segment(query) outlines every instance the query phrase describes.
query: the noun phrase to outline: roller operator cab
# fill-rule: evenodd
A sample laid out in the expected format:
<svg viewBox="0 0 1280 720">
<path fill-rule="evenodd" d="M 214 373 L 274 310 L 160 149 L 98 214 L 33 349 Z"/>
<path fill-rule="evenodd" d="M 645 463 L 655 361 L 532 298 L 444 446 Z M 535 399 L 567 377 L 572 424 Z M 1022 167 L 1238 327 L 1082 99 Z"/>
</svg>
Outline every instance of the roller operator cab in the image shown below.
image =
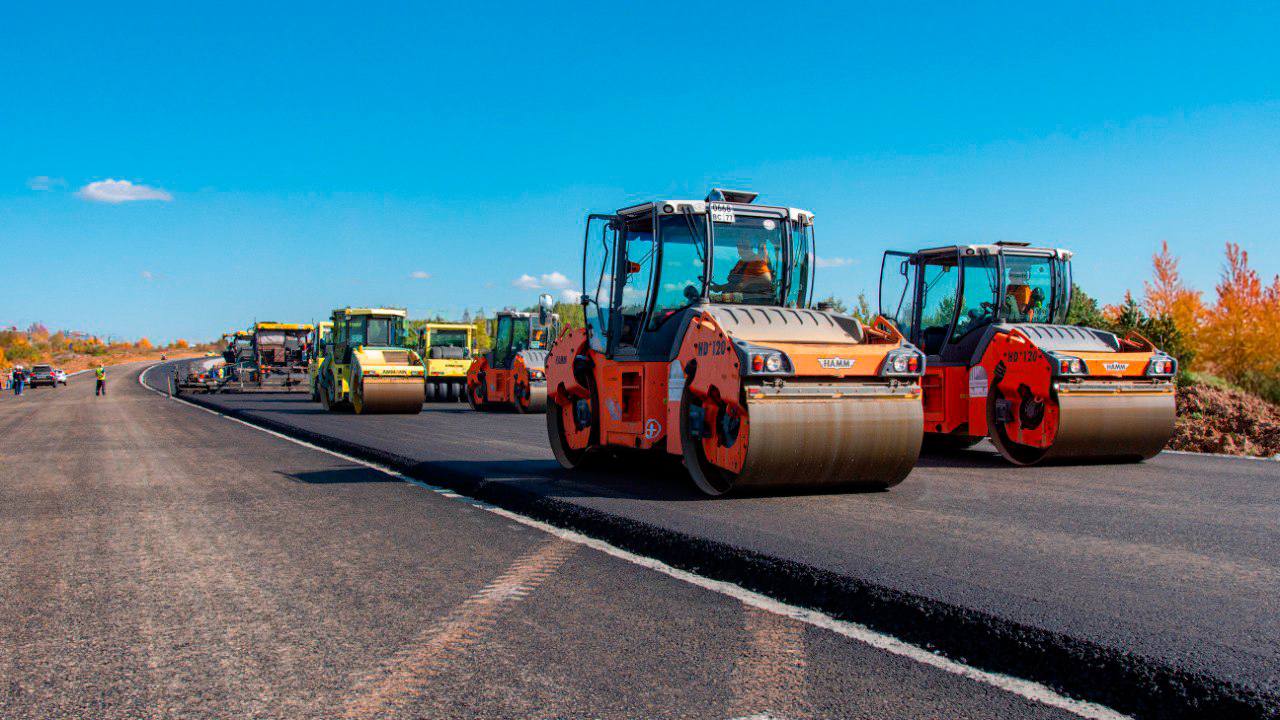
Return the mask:
<svg viewBox="0 0 1280 720">
<path fill-rule="evenodd" d="M 423 384 L 423 365 L 417 353 L 408 346 L 406 338 L 406 312 L 401 309 L 375 308 L 343 308 L 334 311 L 331 317 L 333 325 L 331 339 L 320 368 L 320 402 L 329 411 L 352 410 L 358 414 L 387 413 L 419 414 L 424 401 Z"/>
<path fill-rule="evenodd" d="M 694 482 L 705 494 L 720 495 L 739 487 L 892 486 L 906 477 L 919 455 L 921 436 L 920 376 L 924 357 L 883 317 L 868 326 L 849 316 L 809 308 L 813 279 L 813 214 L 803 210 L 755 204 L 755 194 L 714 189 L 705 200 L 661 200 L 587 218 L 582 299 L 587 327 L 564 332 L 553 345 L 547 367 L 549 441 L 561 465 L 574 468 L 607 448 L 658 449 L 681 457 Z"/>
<path fill-rule="evenodd" d="M 1027 465 L 1051 458 L 1139 460 L 1151 457 L 1162 449 L 1174 431 L 1176 362 L 1136 332 L 1123 337 L 1102 330 L 1065 325 L 1072 283 L 1069 250 L 1031 247 L 1024 243 L 998 243 L 990 245 L 947 246 L 913 253 L 887 252 L 881 266 L 880 311 L 929 357 L 923 382 L 925 443 L 937 447 L 967 447 L 988 436 L 1004 457 L 1015 464 Z"/>
<path fill-rule="evenodd" d="M 425 325 L 419 335 L 419 354 L 424 360 L 424 393 L 427 401 L 459 402 L 464 399 L 466 376 L 473 352 L 475 327 L 469 324 L 432 322 Z"/>
<path fill-rule="evenodd" d="M 308 359 L 308 385 L 311 395 L 311 401 L 320 402 L 320 373 L 322 365 L 330 350 L 333 323 L 329 321 L 323 321 L 316 325 L 310 341 L 312 350 Z"/>
<path fill-rule="evenodd" d="M 478 410 L 512 408 L 521 413 L 545 412 L 547 394 L 546 361 L 550 347 L 560 330 L 560 317 L 550 311 L 554 301 L 549 294 L 540 297 L 538 313 L 502 311 L 496 315 L 495 332 L 490 351 L 479 356 L 472 362 L 467 374 L 466 394 L 471 407 Z"/>
</svg>

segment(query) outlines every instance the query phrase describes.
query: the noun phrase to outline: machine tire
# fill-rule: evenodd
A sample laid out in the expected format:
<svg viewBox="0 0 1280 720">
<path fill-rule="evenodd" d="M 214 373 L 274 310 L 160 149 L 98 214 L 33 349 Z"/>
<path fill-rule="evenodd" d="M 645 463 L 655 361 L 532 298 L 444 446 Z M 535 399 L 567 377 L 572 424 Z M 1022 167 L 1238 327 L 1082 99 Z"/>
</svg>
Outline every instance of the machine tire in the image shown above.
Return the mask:
<svg viewBox="0 0 1280 720">
<path fill-rule="evenodd" d="M 466 388 L 466 400 L 471 409 L 477 411 L 483 411 L 487 408 L 480 394 L 480 385 L 474 391 Z"/>
<path fill-rule="evenodd" d="M 1037 448 L 1015 442 L 1009 439 L 1005 432 L 1003 423 L 997 422 L 995 409 L 998 394 L 994 386 L 988 396 L 987 407 L 988 426 L 992 442 L 1000 453 L 1010 462 L 1022 466 L 1035 465 L 1045 458 L 1050 448 Z"/>
<path fill-rule="evenodd" d="M 457 402 L 459 399 L 458 387 L 457 383 L 452 381 L 447 384 L 447 400 L 450 402 Z"/>
<path fill-rule="evenodd" d="M 686 389 L 681 400 L 680 413 L 680 434 L 684 463 L 690 477 L 699 490 L 710 497 L 720 497 L 732 490 L 734 483 L 733 475 L 707 461 L 703 452 L 701 438 L 692 438 L 688 423 L 688 411 L 694 401 L 690 392 Z"/>
<path fill-rule="evenodd" d="M 590 400 L 595 422 L 591 430 L 587 448 L 580 450 L 569 448 L 563 432 L 563 409 L 556 403 L 550 400 L 545 413 L 549 440 L 553 454 L 562 467 L 569 470 L 589 468 L 597 463 L 602 452 L 596 447 L 599 443 L 598 432 L 598 420 L 599 404 L 597 390 L 593 379 L 588 375 L 586 385 L 590 394 Z"/>
<path fill-rule="evenodd" d="M 424 397 L 426 402 L 435 402 L 437 398 L 437 394 L 438 384 L 433 382 L 426 382 L 424 385 Z"/>
</svg>

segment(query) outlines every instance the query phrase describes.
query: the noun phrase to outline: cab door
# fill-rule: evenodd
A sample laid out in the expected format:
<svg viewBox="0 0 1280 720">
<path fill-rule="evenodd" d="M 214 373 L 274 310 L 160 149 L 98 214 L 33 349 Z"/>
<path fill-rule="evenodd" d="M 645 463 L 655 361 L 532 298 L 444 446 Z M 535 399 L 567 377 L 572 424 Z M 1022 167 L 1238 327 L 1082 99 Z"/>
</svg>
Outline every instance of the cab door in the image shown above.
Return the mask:
<svg viewBox="0 0 1280 720">
<path fill-rule="evenodd" d="M 913 254 L 895 251 L 887 251 L 883 255 L 879 293 L 879 314 L 892 321 L 906 338 L 914 344 L 918 343 L 915 318 L 916 278 L 916 268 L 913 262 Z"/>
<path fill-rule="evenodd" d="M 610 343 L 611 317 L 615 276 L 615 254 L 617 238 L 617 225 L 615 215 L 589 215 L 584 243 L 583 291 L 586 302 L 584 306 L 584 319 L 591 348 L 598 353 L 607 353 Z"/>
</svg>

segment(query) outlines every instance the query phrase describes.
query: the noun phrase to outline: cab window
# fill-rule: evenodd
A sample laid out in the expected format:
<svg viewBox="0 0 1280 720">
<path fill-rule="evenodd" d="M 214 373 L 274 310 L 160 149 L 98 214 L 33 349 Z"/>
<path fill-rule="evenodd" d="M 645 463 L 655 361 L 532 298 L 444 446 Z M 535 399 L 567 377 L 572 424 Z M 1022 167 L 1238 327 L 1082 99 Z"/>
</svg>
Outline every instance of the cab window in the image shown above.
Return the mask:
<svg viewBox="0 0 1280 720">
<path fill-rule="evenodd" d="M 512 318 L 507 315 L 499 316 L 493 346 L 494 365 L 498 367 L 505 367 L 506 358 L 510 353 L 512 334 Z"/>
<path fill-rule="evenodd" d="M 938 354 L 947 336 L 956 308 L 956 296 L 959 275 L 954 254 L 941 257 L 926 258 L 921 269 L 921 280 L 922 284 L 920 317 L 921 339 L 926 353 L 930 355 Z"/>
<path fill-rule="evenodd" d="M 654 328 L 701 296 L 705 268 L 705 216 L 691 215 L 666 215 L 659 219 L 662 247 L 662 258 L 656 281 L 655 298 L 649 326 Z"/>
<path fill-rule="evenodd" d="M 644 318 L 649 288 L 652 277 L 655 247 L 652 220 L 650 216 L 626 221 L 624 228 L 624 234 L 621 246 L 623 251 L 619 263 L 619 272 L 623 279 L 619 286 L 618 306 L 621 325 L 618 338 L 620 344 L 635 345 Z"/>
<path fill-rule="evenodd" d="M 733 222 L 717 223 L 714 228 L 713 277 L 710 285 L 712 301 L 718 302 L 766 305 L 780 305 L 783 222 L 775 218 L 738 215 Z"/>
<path fill-rule="evenodd" d="M 1004 259 L 1005 270 L 1002 318 L 1010 322 L 1050 322 L 1049 304 L 1052 297 L 1051 258 L 1006 255 Z"/>
<path fill-rule="evenodd" d="M 792 223 L 790 277 L 786 300 L 786 305 L 790 307 L 807 307 L 809 302 L 810 263 L 813 245 L 813 229 L 811 225 L 804 225 L 797 222 Z"/>
<path fill-rule="evenodd" d="M 958 341 L 976 329 L 985 327 L 994 321 L 997 308 L 995 300 L 999 292 L 998 257 L 985 256 L 964 256 L 961 262 L 961 270 L 963 278 L 959 309 L 956 325 L 952 335 L 952 342 Z"/>
</svg>

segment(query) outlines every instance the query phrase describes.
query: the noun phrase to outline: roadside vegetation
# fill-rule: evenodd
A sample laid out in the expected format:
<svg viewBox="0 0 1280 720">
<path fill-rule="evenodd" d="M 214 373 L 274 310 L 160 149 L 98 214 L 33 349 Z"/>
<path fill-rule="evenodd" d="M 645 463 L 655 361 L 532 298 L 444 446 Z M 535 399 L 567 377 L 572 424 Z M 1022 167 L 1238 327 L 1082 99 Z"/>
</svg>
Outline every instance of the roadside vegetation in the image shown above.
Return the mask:
<svg viewBox="0 0 1280 720">
<path fill-rule="evenodd" d="M 163 353 L 173 357 L 196 355 L 215 350 L 213 343 L 192 344 L 182 338 L 167 345 L 157 346 L 145 337 L 134 341 L 107 339 L 85 333 L 70 331 L 51 331 L 38 321 L 22 331 L 15 327 L 0 330 L 0 372 L 7 372 L 10 368 L 19 365 L 29 368 L 37 364 L 49 364 L 69 372 L 73 372 L 102 364 L 109 365 L 158 357 Z"/>
</svg>

